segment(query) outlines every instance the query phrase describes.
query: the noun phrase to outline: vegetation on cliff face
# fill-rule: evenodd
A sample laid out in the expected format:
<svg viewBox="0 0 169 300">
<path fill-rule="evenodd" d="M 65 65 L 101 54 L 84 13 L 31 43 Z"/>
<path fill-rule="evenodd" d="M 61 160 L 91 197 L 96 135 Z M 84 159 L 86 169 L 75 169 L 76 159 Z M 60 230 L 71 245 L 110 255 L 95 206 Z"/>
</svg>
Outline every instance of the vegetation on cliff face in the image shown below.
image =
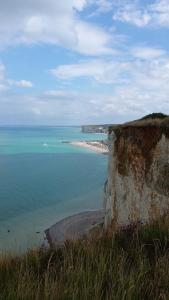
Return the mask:
<svg viewBox="0 0 169 300">
<path fill-rule="evenodd" d="M 131 227 L 123 228 L 113 236 L 111 230 L 103 233 L 99 231 L 90 237 L 74 242 L 67 242 L 63 248 L 56 250 L 43 250 L 32 251 L 20 257 L 0 256 L 0 299 L 3 300 L 27 299 L 31 300 L 52 299 L 76 300 L 83 299 L 101 300 L 116 299 L 140 300 L 147 299 L 151 300 L 162 299 L 169 299 L 169 222 L 168 218 L 165 218 L 153 224 L 142 226 L 133 224 Z"/>
</svg>

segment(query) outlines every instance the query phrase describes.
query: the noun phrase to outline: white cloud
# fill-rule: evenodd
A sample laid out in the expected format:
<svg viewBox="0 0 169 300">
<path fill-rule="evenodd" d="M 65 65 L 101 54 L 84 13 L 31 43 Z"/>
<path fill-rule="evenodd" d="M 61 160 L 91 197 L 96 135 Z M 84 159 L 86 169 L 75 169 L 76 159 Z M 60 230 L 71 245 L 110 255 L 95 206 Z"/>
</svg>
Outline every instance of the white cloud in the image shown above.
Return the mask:
<svg viewBox="0 0 169 300">
<path fill-rule="evenodd" d="M 151 17 L 149 13 L 145 10 L 142 10 L 138 8 L 137 7 L 135 4 L 126 4 L 128 5 L 124 6 L 117 10 L 118 11 L 114 14 L 113 18 L 116 22 L 117 20 L 120 21 L 130 23 L 135 25 L 139 27 L 143 27 L 149 24 Z"/>
<path fill-rule="evenodd" d="M 44 93 L 45 98 L 46 96 L 50 98 L 50 99 L 54 98 L 65 99 L 65 98 L 68 99 L 72 99 L 78 95 L 79 95 L 76 91 L 72 91 L 58 90 L 50 90 Z"/>
<path fill-rule="evenodd" d="M 73 65 L 62 65 L 55 69 L 51 70 L 52 74 L 58 78 L 66 80 L 70 80 L 82 77 L 86 77 L 96 81 L 96 82 L 104 84 L 110 84 L 127 86 L 131 84 L 136 87 L 148 89 L 148 90 L 152 89 L 157 90 L 163 86 L 168 92 L 169 72 L 169 57 L 164 54 L 162 50 L 156 51 L 158 49 L 145 48 L 135 49 L 133 50 L 135 54 L 136 58 L 125 62 L 109 60 L 93 60 L 81 62 Z M 158 91 L 160 94 L 161 90 Z"/>
<path fill-rule="evenodd" d="M 169 27 L 169 4 L 168 0 L 159 0 L 154 3 L 154 4 L 150 6 L 150 10 L 152 14 L 152 22 L 157 25 L 164 27 Z"/>
<path fill-rule="evenodd" d="M 13 94 L 9 88 L 15 87 L 32 88 L 33 82 L 26 80 L 15 80 L 8 78 L 4 65 L 0 63 L 0 91 L 8 89 L 8 95 L 1 92 L 0 103 L 0 122 L 17 123 L 15 122 L 41 124 L 61 124 L 100 123 L 104 122 L 113 123 L 135 118 L 153 111 L 164 111 L 169 114 L 169 58 L 166 52 L 159 47 L 153 48 L 144 44 L 127 49 L 124 55 L 115 59 L 111 56 L 118 53 L 111 47 L 120 39 L 114 32 L 110 33 L 104 29 L 89 22 L 82 20 L 80 13 L 90 4 L 98 13 L 114 11 L 114 19 L 133 24 L 139 27 L 152 26 L 168 26 L 169 14 L 166 0 L 160 0 L 148 5 L 138 5 L 139 1 L 119 0 L 115 1 L 103 0 L 64 0 L 60 1 L 52 0 L 12 0 L 0 1 L 0 45 L 6 44 L 25 43 L 29 44 L 44 43 L 49 43 L 62 46 L 85 55 L 97 56 L 102 58 L 88 59 L 82 60 L 76 63 L 61 65 L 50 71 L 56 78 L 59 88 L 55 88 L 35 96 Z M 79 90 L 75 88 L 75 82 L 70 82 L 79 78 L 87 78 L 91 82 L 85 81 L 86 89 L 81 84 Z M 66 84 L 69 82 L 64 91 L 62 83 Z M 78 57 L 73 56 L 73 61 Z"/>
<path fill-rule="evenodd" d="M 89 4 L 94 6 L 95 8 L 92 12 L 88 17 L 91 17 L 96 16 L 102 13 L 106 13 L 111 11 L 113 8 L 113 4 L 111 0 L 88 0 L 88 2 Z"/>
<path fill-rule="evenodd" d="M 2 94 L 0 101 L 0 122 L 3 123 L 7 119 L 9 124 L 18 122 L 26 124 L 30 123 L 37 124 L 69 124 L 94 123 L 100 123 L 104 122 L 111 123 L 121 122 L 140 117 L 148 113 L 155 111 L 161 111 L 169 113 L 169 57 L 160 49 L 162 53 L 151 54 L 151 59 L 147 59 L 147 55 L 136 55 L 142 58 L 129 59 L 125 62 L 106 60 L 93 60 L 80 62 L 77 64 L 66 66 L 60 66 L 55 75 L 63 80 L 81 77 L 88 77 L 98 83 L 94 89 L 90 88 L 82 91 L 70 87 L 65 90 L 59 89 L 50 90 L 35 96 L 17 95 L 11 94 L 9 89 L 8 95 Z M 1 65 L 0 69 L 1 83 L 4 80 L 5 68 Z M 104 90 L 100 89 L 100 84 L 104 84 Z"/>
<path fill-rule="evenodd" d="M 5 77 L 5 67 L 1 62 L 0 64 L 0 81 L 4 81 Z"/>
<path fill-rule="evenodd" d="M 142 5 L 142 2 L 140 1 L 128 1 L 127 4 L 119 5 L 115 12 L 114 11 L 113 19 L 116 20 L 128 23 L 135 25 L 139 27 L 144 27 L 148 25 L 155 26 L 169 27 L 169 1 L 167 0 L 157 0 L 152 4 Z"/>
<path fill-rule="evenodd" d="M 51 70 L 51 73 L 55 76 L 60 79 L 65 79 L 70 80 L 75 79 L 79 77 L 87 77 L 101 83 L 110 83 L 117 82 L 118 80 L 119 83 L 125 81 L 125 76 L 124 76 L 126 71 L 128 71 L 128 63 L 124 62 L 119 62 L 107 60 L 90 60 L 88 61 L 80 62 L 76 64 L 64 65 L 60 66 L 55 69 Z M 121 77 L 122 72 L 124 73 Z"/>
<path fill-rule="evenodd" d="M 50 90 L 33 97 L 21 95 L 12 95 L 8 94 L 5 98 L 1 97 L 0 102 L 1 109 L 0 112 L 0 123 L 7 119 L 9 124 L 18 122 L 26 124 L 28 123 L 37 124 L 66 124 L 99 123 L 112 123 L 121 122 L 140 117 L 148 113 L 155 111 L 161 111 L 169 114 L 169 57 L 163 56 L 149 60 L 137 59 L 132 61 L 130 60 L 123 65 L 123 63 L 118 62 L 118 66 L 114 63 L 114 68 L 111 66 L 111 74 L 118 73 L 114 77 L 114 82 L 110 82 L 110 70 L 99 67 L 98 71 L 96 71 L 87 75 L 87 71 L 77 70 L 74 76 L 80 76 L 85 73 L 85 76 L 90 76 L 99 83 L 104 83 L 109 84 L 110 90 L 106 88 L 107 92 L 87 89 L 82 92 L 75 89 L 67 88 L 66 91 L 60 89 Z M 124 68 L 128 76 L 127 80 L 122 80 L 120 85 L 119 77 L 124 75 Z M 98 61 L 98 65 L 102 64 L 110 65 L 110 62 L 104 61 Z"/>
<path fill-rule="evenodd" d="M 5 91 L 9 88 L 4 84 L 0 83 L 0 93 L 1 91 Z"/>
<path fill-rule="evenodd" d="M 160 63 L 155 62 L 151 64 L 147 63 L 143 66 L 143 64 L 136 62 L 131 68 L 130 80 L 127 84 L 119 86 L 118 84 L 113 87 L 112 92 L 101 93 L 88 91 L 81 92 L 68 90 L 65 94 L 58 91 L 53 92 L 51 97 L 45 95 L 40 97 L 41 103 L 37 105 L 40 109 L 42 116 L 51 116 L 53 114 L 52 118 L 56 120 L 62 116 L 62 118 L 68 118 L 68 123 L 74 123 L 76 124 L 92 122 L 98 123 L 103 122 L 120 122 L 138 117 L 153 111 L 163 111 L 169 114 L 169 88 L 168 84 L 169 78 L 169 59 L 163 63 L 162 68 Z M 144 71 L 141 70 L 144 66 Z"/>
<path fill-rule="evenodd" d="M 6 70 L 4 64 L 0 63 L 0 91 L 4 91 L 8 89 L 8 85 L 6 81 Z"/>
<path fill-rule="evenodd" d="M 167 55 L 166 54 L 166 53 L 163 49 L 147 47 L 136 47 L 131 50 L 131 54 L 135 57 L 143 59 L 152 59 L 157 58 L 163 56 Z"/>
<path fill-rule="evenodd" d="M 74 49 L 81 53 L 88 55 L 100 55 L 104 54 L 105 55 L 112 54 L 114 55 L 118 53 L 117 51 L 113 50 L 109 47 L 108 46 L 111 42 L 111 36 L 102 29 L 96 26 L 88 24 L 89 23 L 79 21 L 76 25 L 75 27 L 75 31 L 78 39 L 78 41 Z"/>
<path fill-rule="evenodd" d="M 16 81 L 14 80 L 8 80 L 8 84 L 12 86 L 15 85 L 13 86 L 17 86 L 23 88 L 32 88 L 33 87 L 33 83 L 31 81 L 23 80 Z"/>
<path fill-rule="evenodd" d="M 17 86 L 23 88 L 28 88 L 33 87 L 33 83 L 31 81 L 23 80 L 16 81 L 11 79 L 8 79 L 6 72 L 6 69 L 4 64 L 2 63 L 0 63 L 0 91 L 4 91 L 10 89 L 11 86 Z"/>
<path fill-rule="evenodd" d="M 98 8 L 98 12 L 107 12 L 112 10 L 113 5 L 112 1 L 108 0 L 98 0 L 94 2 L 97 4 Z"/>
<path fill-rule="evenodd" d="M 30 88 L 33 87 L 33 83 L 31 81 L 23 80 L 19 80 L 21 81 L 16 81 L 16 85 L 20 87 L 26 88 Z"/>
<path fill-rule="evenodd" d="M 142 115 L 155 111 L 161 111 L 169 113 L 169 56 L 161 49 L 145 47 L 141 47 L 132 49 L 132 56 L 134 53 L 135 59 L 133 56 L 124 62 L 112 60 L 95 60 L 85 61 L 72 65 L 63 65 L 53 70 L 52 73 L 59 79 L 68 80 L 85 77 L 92 79 L 99 84 L 95 86 L 100 88 L 100 84 L 108 85 L 108 88 L 102 90 L 108 90 L 111 88 L 111 92 L 104 93 L 90 92 L 73 94 L 71 103 L 74 103 L 73 110 L 79 110 L 82 118 L 83 118 L 83 111 L 88 116 L 90 120 L 101 122 L 101 118 L 106 122 L 115 122 L 113 118 L 120 121 L 139 117 Z M 62 99 L 62 103 L 64 103 L 64 99 L 68 99 L 69 90 L 65 95 L 62 94 L 63 98 L 57 93 L 53 93 L 53 99 Z M 73 115 L 72 107 L 69 107 L 72 115 Z"/>
<path fill-rule="evenodd" d="M 91 23 L 87 22 L 81 20 L 79 14 L 88 4 L 90 0 L 72 0 L 74 1 L 66 0 L 59 1 L 51 0 L 46 1 L 44 0 L 25 0 L 23 1 L 19 0 L 8 1 L 0 1 L 0 45 L 9 44 L 22 43 L 34 44 L 39 43 L 47 43 L 60 45 L 83 54 L 92 55 L 109 54 L 113 53 L 111 49 L 111 43 L 112 39 L 119 39 L 114 33 L 113 37 L 103 29 Z"/>
</svg>

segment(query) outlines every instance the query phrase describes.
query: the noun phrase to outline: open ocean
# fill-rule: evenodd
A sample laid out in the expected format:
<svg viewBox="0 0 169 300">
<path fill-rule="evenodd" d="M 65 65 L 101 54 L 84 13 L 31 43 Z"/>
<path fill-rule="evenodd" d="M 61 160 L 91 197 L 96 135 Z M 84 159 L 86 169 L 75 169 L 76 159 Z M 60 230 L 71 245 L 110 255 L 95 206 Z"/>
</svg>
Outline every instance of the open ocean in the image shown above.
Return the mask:
<svg viewBox="0 0 169 300">
<path fill-rule="evenodd" d="M 0 252 L 13 251 L 23 251 L 28 248 L 35 247 L 43 242 L 44 230 L 55 223 L 62 218 L 84 210 L 98 209 L 102 207 L 103 199 L 103 188 L 107 173 L 107 156 L 95 153 L 86 149 L 62 143 L 64 141 L 91 140 L 98 140 L 107 138 L 104 134 L 85 134 L 81 133 L 81 128 L 75 127 L 5 127 L 0 127 Z"/>
</svg>

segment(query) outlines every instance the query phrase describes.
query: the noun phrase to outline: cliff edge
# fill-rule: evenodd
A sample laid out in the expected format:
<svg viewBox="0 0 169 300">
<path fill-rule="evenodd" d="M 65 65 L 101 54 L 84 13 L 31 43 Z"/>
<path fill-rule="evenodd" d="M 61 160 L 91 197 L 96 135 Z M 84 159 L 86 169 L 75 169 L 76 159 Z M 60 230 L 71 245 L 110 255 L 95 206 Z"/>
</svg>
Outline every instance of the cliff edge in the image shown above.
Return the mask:
<svg viewBox="0 0 169 300">
<path fill-rule="evenodd" d="M 110 151 L 109 156 L 108 179 L 105 185 L 105 200 L 104 204 L 106 213 L 105 220 L 105 225 L 112 223 L 116 226 L 123 225 L 127 225 L 134 222 L 149 222 L 168 212 L 169 208 L 169 117 L 161 114 L 152 114 L 142 119 L 121 125 L 109 127 L 109 145 Z"/>
</svg>

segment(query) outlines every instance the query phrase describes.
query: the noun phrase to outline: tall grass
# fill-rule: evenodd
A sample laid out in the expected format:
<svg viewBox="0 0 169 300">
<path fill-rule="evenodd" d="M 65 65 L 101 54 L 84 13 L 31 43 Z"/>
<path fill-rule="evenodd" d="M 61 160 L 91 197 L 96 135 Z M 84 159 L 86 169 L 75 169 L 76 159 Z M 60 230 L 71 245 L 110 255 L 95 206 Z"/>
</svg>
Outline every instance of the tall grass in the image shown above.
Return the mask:
<svg viewBox="0 0 169 300">
<path fill-rule="evenodd" d="M 161 221 L 150 225 L 140 226 L 135 226 L 124 229 L 113 235 L 111 231 L 105 232 L 98 231 L 85 239 L 74 242 L 68 241 L 62 249 L 41 250 L 31 251 L 24 255 L 16 257 L 4 256 L 0 256 L 0 299 L 6 300 L 25 299 L 29 300 L 34 299 L 42 300 L 49 299 L 79 300 L 88 299 L 106 300 L 110 299 L 129 300 L 144 300 L 169 299 L 169 239 L 168 222 Z"/>
</svg>

